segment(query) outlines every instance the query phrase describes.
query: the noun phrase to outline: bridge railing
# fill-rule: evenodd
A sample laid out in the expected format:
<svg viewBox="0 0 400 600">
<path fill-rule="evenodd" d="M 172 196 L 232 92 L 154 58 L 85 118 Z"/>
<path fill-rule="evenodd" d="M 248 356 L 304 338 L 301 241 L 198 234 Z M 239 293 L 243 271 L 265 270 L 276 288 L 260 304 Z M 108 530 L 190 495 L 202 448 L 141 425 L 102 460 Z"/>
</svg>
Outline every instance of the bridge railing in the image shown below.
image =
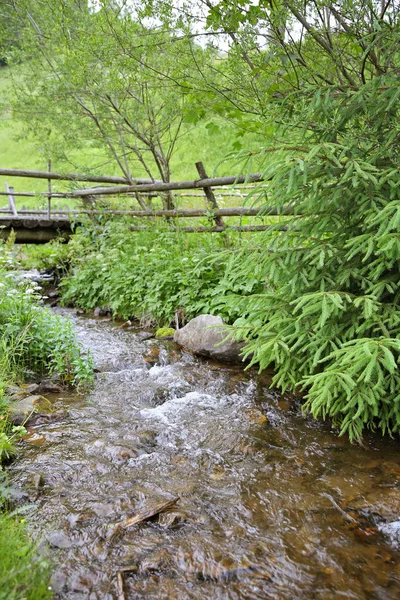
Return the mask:
<svg viewBox="0 0 400 600">
<path fill-rule="evenodd" d="M 0 223 L 11 218 L 13 223 L 17 221 L 38 220 L 42 222 L 46 219 L 59 224 L 79 219 L 79 215 L 98 215 L 102 214 L 123 215 L 141 218 L 166 218 L 170 227 L 189 232 L 224 231 L 231 229 L 242 231 L 257 231 L 265 229 L 270 225 L 263 222 L 256 225 L 236 224 L 227 224 L 224 217 L 262 217 L 292 214 L 292 206 L 279 211 L 273 207 L 261 209 L 253 206 L 234 206 L 227 208 L 221 208 L 218 202 L 226 198 L 243 200 L 255 193 L 255 185 L 268 185 L 260 173 L 243 176 L 208 177 L 202 162 L 196 163 L 199 179 L 173 182 L 166 182 L 148 179 L 128 179 L 116 177 L 76 174 L 64 174 L 51 171 L 51 161 L 48 162 L 48 171 L 32 171 L 12 169 L 0 169 L 0 176 L 29 178 L 34 179 L 46 179 L 48 184 L 46 192 L 17 192 L 6 183 L 6 189 L 0 195 L 8 197 L 8 207 L 0 209 Z M 205 200 L 205 208 L 154 208 L 149 205 L 153 197 L 174 191 L 174 198 L 196 200 Z M 133 197 L 139 204 L 140 210 L 108 207 L 100 209 L 96 204 L 97 200 L 121 196 Z M 88 187 L 60 192 L 52 189 L 52 181 L 71 181 L 104 184 L 100 187 Z M 17 209 L 17 199 L 38 197 L 47 200 L 47 208 L 43 210 L 26 208 Z M 177 218 L 208 218 L 213 225 L 197 227 L 189 226 L 179 227 L 171 220 Z M 82 200 L 86 207 L 77 209 L 52 207 L 52 199 Z M 145 230 L 147 226 L 133 224 L 130 228 L 134 231 Z"/>
</svg>

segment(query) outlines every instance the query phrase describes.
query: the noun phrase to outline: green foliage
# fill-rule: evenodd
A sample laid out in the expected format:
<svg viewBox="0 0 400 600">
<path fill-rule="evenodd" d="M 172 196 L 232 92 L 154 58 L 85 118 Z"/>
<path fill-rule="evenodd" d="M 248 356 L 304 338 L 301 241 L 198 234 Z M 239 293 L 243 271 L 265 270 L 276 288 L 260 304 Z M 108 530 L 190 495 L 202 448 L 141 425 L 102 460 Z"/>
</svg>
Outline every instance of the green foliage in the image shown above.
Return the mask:
<svg viewBox="0 0 400 600">
<path fill-rule="evenodd" d="M 395 71 L 373 79 L 360 87 L 345 94 L 309 90 L 307 104 L 301 105 L 302 97 L 297 99 L 298 114 L 319 124 L 314 133 L 304 135 L 303 148 L 278 154 L 265 170 L 265 176 L 271 178 L 268 197 L 280 207 L 291 204 L 294 214 L 285 233 L 271 229 L 261 235 L 262 249 L 241 255 L 229 276 L 241 278 L 256 260 L 265 281 L 265 288 L 262 294 L 230 299 L 232 306 L 244 306 L 247 313 L 237 320 L 236 338 L 248 340 L 246 352 L 260 368 L 275 367 L 274 384 L 284 389 L 295 389 L 301 386 L 307 391 L 305 408 L 315 416 L 331 417 L 352 440 L 359 440 L 365 427 L 398 434 L 400 428 L 398 367 L 399 359 L 400 309 L 399 268 L 400 248 L 399 227 L 400 203 L 398 102 L 399 78 Z"/>
<path fill-rule="evenodd" d="M 174 323 L 174 313 L 179 309 L 184 311 L 186 320 L 199 314 L 215 311 L 230 322 L 238 315 L 236 311 L 224 305 L 223 295 L 236 290 L 253 289 L 254 279 L 248 288 L 243 287 L 243 281 L 233 282 L 223 279 L 226 263 L 233 252 L 224 248 L 227 239 L 218 235 L 184 235 L 160 228 L 150 232 L 130 232 L 128 224 L 110 222 L 97 237 L 93 238 L 89 232 L 77 234 L 71 242 L 74 270 L 61 284 L 63 301 L 88 309 L 108 305 L 114 314 L 124 319 L 137 318 L 145 321 L 149 319 L 158 324 Z M 240 237 L 231 234 L 230 240 L 240 245 Z"/>
<path fill-rule="evenodd" d="M 81 350 L 70 322 L 44 307 L 38 284 L 25 280 L 21 277 L 17 251 L 11 240 L 0 246 L 0 398 L 6 381 L 22 375 L 24 370 L 33 371 L 39 374 L 56 374 L 66 383 L 83 387 L 91 385 L 93 378 L 91 359 L 81 355 Z M 56 243 L 48 248 L 56 248 L 53 258 L 65 258 L 65 247 L 61 244 Z"/>
<path fill-rule="evenodd" d="M 37 554 L 35 546 L 29 539 L 25 530 L 24 520 L 0 512 L 0 600 L 19 600 L 23 598 L 27 600 L 45 600 L 52 597 L 51 589 L 49 585 L 49 562 Z"/>
<path fill-rule="evenodd" d="M 15 455 L 16 451 L 16 442 L 26 434 L 26 429 L 22 426 L 12 426 L 7 417 L 7 406 L 4 399 L 0 398 L 0 472 L 1 470 L 1 464 L 7 461 Z"/>
<path fill-rule="evenodd" d="M 28 284 L 18 278 L 14 272 L 7 272 L 0 270 L 0 285 L 2 293 L 0 297 L 0 359 L 6 356 L 10 371 L 16 373 L 26 370 L 30 370 L 38 373 L 58 374 L 62 380 L 73 385 L 89 385 L 92 380 L 92 369 L 90 360 L 81 356 L 80 349 L 76 342 L 75 335 L 70 322 L 56 315 L 42 305 L 35 284 Z"/>
<path fill-rule="evenodd" d="M 18 256 L 18 263 L 25 269 L 30 269 L 34 268 L 39 269 L 54 269 L 61 274 L 67 270 L 70 255 L 70 251 L 67 244 L 63 238 L 56 238 L 45 244 L 37 245 L 31 244 L 24 247 L 22 251 Z"/>
</svg>

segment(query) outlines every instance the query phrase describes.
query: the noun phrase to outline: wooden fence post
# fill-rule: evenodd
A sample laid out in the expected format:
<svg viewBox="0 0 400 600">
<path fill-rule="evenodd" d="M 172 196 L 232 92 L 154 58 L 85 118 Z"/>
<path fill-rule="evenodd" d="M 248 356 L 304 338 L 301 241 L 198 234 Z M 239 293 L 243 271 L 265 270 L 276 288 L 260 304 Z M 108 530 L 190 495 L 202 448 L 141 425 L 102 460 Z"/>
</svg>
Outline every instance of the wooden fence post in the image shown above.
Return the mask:
<svg viewBox="0 0 400 600">
<path fill-rule="evenodd" d="M 14 216 L 17 217 L 18 213 L 16 208 L 14 196 L 14 188 L 5 183 L 6 193 L 7 191 L 9 203 L 9 207 Z"/>
<path fill-rule="evenodd" d="M 211 187 L 204 187 L 203 190 L 208 202 L 214 211 L 219 209 L 219 207 L 213 191 Z M 208 177 L 206 173 L 205 168 L 202 162 L 194 163 L 201 179 L 207 179 Z M 216 226 L 220 227 L 224 227 L 224 222 L 221 216 L 214 216 L 214 220 L 216 224 Z"/>
<path fill-rule="evenodd" d="M 47 216 L 50 221 L 51 215 L 51 198 L 52 200 L 51 192 L 52 190 L 51 179 L 48 179 L 48 193 L 47 212 Z M 51 173 L 51 161 L 49 158 L 48 163 L 48 172 Z"/>
</svg>

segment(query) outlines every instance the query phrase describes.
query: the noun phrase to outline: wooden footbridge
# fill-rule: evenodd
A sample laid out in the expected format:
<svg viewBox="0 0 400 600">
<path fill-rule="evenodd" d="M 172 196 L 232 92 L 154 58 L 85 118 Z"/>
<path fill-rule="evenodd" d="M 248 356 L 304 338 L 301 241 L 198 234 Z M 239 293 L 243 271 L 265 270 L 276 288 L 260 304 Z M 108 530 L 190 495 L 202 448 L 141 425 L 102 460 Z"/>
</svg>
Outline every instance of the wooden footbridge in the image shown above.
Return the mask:
<svg viewBox="0 0 400 600">
<path fill-rule="evenodd" d="M 133 232 L 148 229 L 155 225 L 142 220 L 148 219 L 153 221 L 158 218 L 164 219 L 169 228 L 189 232 L 223 232 L 228 230 L 247 231 L 259 231 L 269 227 L 262 221 L 252 225 L 226 224 L 224 217 L 251 217 L 260 216 L 260 209 L 256 207 L 237 206 L 230 208 L 219 208 L 218 198 L 231 197 L 245 198 L 254 188 L 254 184 L 263 181 L 261 174 L 254 174 L 244 177 L 208 177 L 201 162 L 196 164 L 200 179 L 176 182 L 165 182 L 146 179 L 133 179 L 129 181 L 120 177 L 94 176 L 55 173 L 50 171 L 24 171 L 12 169 L 0 169 L 0 176 L 15 177 L 22 177 L 47 180 L 47 191 L 38 193 L 34 192 L 16 192 L 13 186 L 5 184 L 5 190 L 0 193 L 8 202 L 7 206 L 0 208 L 0 238 L 7 239 L 13 231 L 16 243 L 45 243 L 57 237 L 68 239 L 75 227 L 88 218 L 97 218 L 102 215 L 135 217 L 130 226 Z M 102 184 L 96 187 L 92 186 L 65 192 L 58 192 L 52 189 L 52 181 L 84 182 Z M 205 200 L 204 208 L 178 208 L 170 201 L 174 191 L 174 199 L 180 203 L 186 198 L 196 198 Z M 17 208 L 21 198 L 37 198 L 46 208 Z M 189 219 L 201 217 L 208 220 L 208 225 L 198 227 L 190 225 L 179 226 L 177 219 Z M 68 206 L 63 208 L 55 207 L 54 200 L 58 204 L 63 198 L 70 204 L 77 200 L 80 207 L 72 209 Z M 154 208 L 150 205 L 155 196 L 168 199 L 161 208 Z M 138 208 L 121 208 L 121 202 L 114 207 L 116 196 L 125 198 L 123 206 L 130 205 L 133 199 Z M 278 214 L 274 209 L 263 209 L 263 216 Z M 291 210 L 285 210 L 284 214 L 289 214 Z M 114 199 L 113 203 L 108 202 L 109 199 Z"/>
</svg>

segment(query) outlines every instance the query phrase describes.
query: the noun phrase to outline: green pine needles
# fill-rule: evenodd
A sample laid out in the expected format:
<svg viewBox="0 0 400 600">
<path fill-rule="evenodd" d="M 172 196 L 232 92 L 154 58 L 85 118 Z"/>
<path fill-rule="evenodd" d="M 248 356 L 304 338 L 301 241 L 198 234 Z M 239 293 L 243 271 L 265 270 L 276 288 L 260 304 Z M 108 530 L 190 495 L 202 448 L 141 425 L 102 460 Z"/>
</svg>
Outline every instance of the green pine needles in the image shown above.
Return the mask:
<svg viewBox="0 0 400 600">
<path fill-rule="evenodd" d="M 302 389 L 306 391 L 305 409 L 317 417 L 330 417 L 351 440 L 360 440 L 364 429 L 379 429 L 390 434 L 398 433 L 400 426 L 400 378 L 399 373 L 400 339 L 399 275 L 400 243 L 400 149 L 398 100 L 400 96 L 400 76 L 394 70 L 368 81 L 358 89 L 310 90 L 307 98 L 291 100 L 291 111 L 304 121 L 316 124 L 303 136 L 304 151 L 282 151 L 271 164 L 270 153 L 264 175 L 271 179 L 268 189 L 269 205 L 292 206 L 294 217 L 282 217 L 289 229 L 283 233 L 272 229 L 261 235 L 262 243 L 241 253 L 231 268 L 231 276 L 237 278 L 257 266 L 264 284 L 263 294 L 230 297 L 230 303 L 243 308 L 243 314 L 235 323 L 235 338 L 247 340 L 246 354 L 263 369 L 271 365 L 277 371 L 273 383 L 283 389 Z"/>
</svg>

